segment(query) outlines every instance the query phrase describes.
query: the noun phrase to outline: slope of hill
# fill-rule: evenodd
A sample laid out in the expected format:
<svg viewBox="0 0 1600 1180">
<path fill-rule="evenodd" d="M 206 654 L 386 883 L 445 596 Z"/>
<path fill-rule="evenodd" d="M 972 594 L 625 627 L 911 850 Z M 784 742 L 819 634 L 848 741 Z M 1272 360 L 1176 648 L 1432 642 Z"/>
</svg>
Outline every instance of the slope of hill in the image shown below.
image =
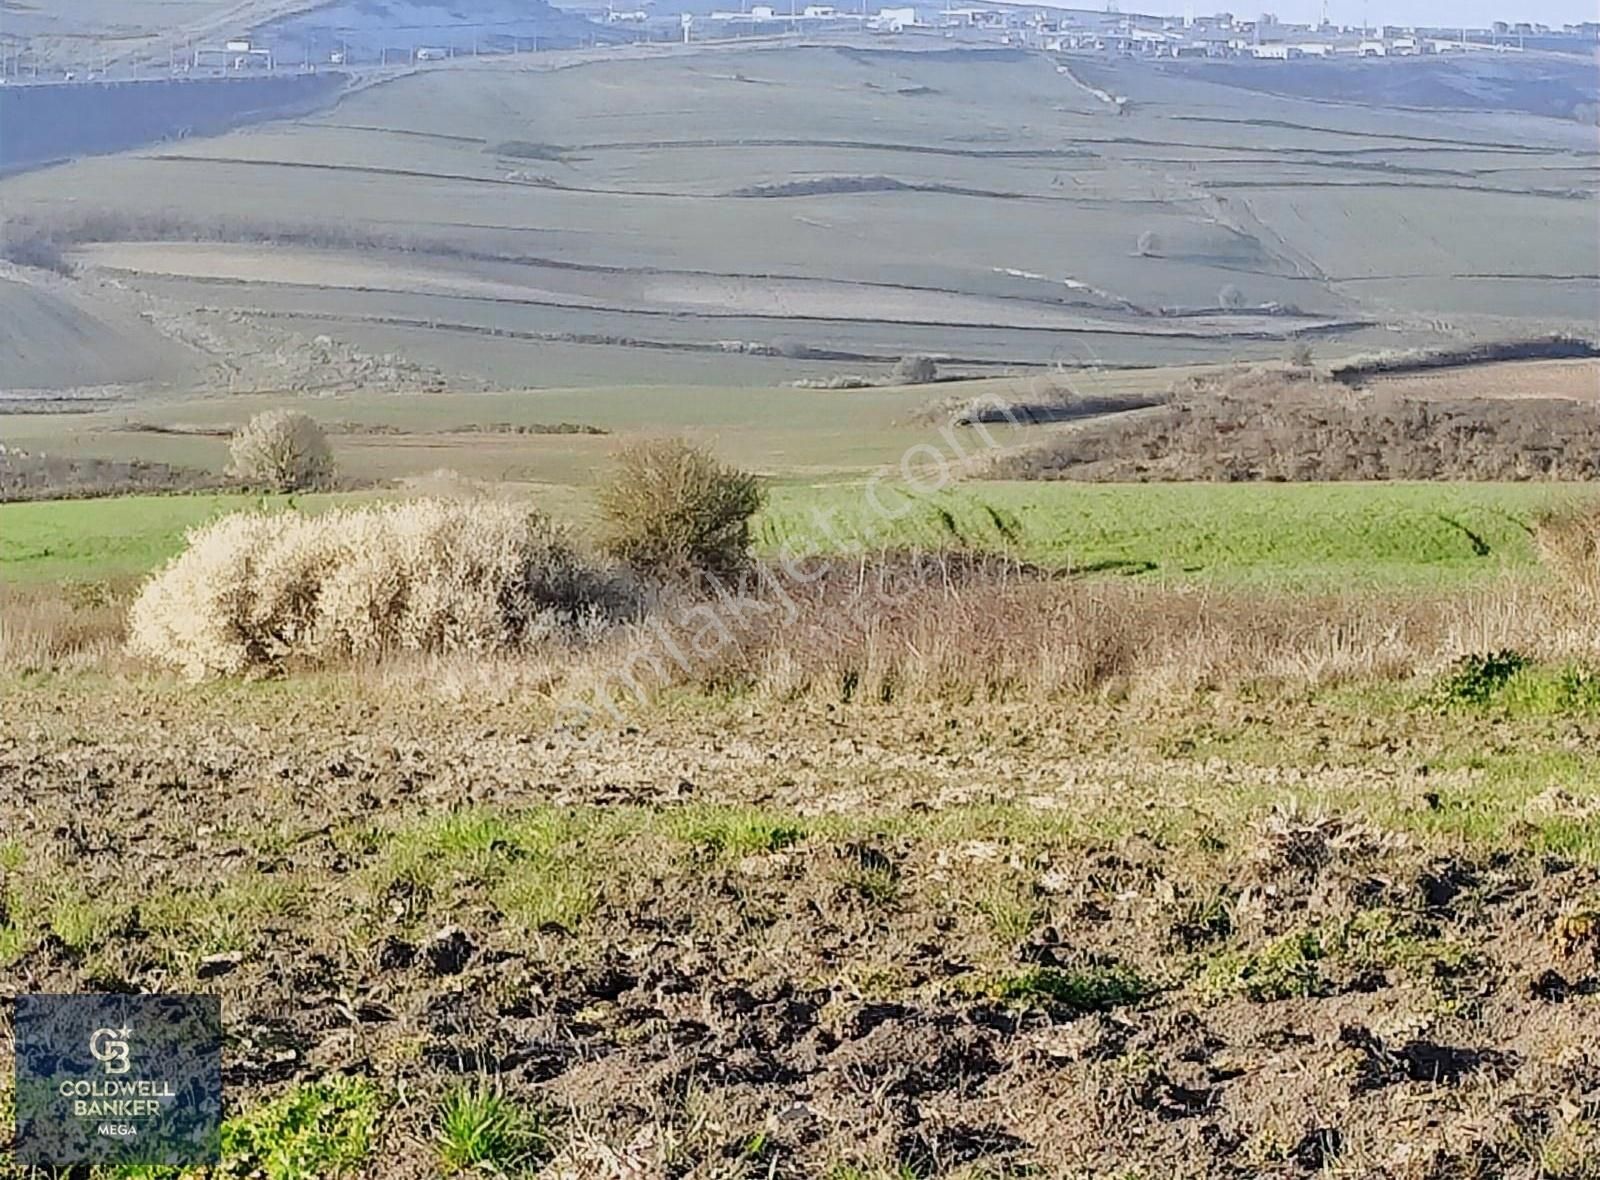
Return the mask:
<svg viewBox="0 0 1600 1180">
<path fill-rule="evenodd" d="M 1578 124 L 1524 115 L 1352 106 L 1259 91 L 1136 62 L 1059 62 L 1046 55 L 905 36 L 896 42 L 638 47 L 454 63 L 362 88 L 316 116 L 94 160 L 0 182 L 8 211 L 83 249 L 79 259 L 181 312 L 202 307 L 408 357 L 451 378 L 514 386 L 670 379 L 691 362 L 698 382 L 725 356 L 730 382 L 786 381 L 929 352 L 968 369 L 1180 363 L 1280 355 L 1290 337 L 1314 337 L 1320 355 L 1564 329 L 1592 332 L 1600 241 L 1595 200 L 1600 152 Z M 202 238 L 201 251 L 140 245 Z"/>
</svg>

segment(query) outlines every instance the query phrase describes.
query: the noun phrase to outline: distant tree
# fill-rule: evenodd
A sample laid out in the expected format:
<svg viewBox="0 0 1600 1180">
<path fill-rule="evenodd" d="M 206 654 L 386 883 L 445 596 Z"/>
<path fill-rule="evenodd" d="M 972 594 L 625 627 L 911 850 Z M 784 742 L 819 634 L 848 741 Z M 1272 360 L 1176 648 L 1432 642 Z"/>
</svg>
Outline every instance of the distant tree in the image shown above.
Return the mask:
<svg viewBox="0 0 1600 1180">
<path fill-rule="evenodd" d="M 892 376 L 896 384 L 925 384 L 933 382 L 937 376 L 937 366 L 933 358 L 923 355 L 912 354 L 904 356 L 895 365 Z"/>
<path fill-rule="evenodd" d="M 1136 254 L 1142 257 L 1148 257 L 1155 256 L 1159 252 L 1161 245 L 1159 237 L 1153 231 L 1147 230 L 1140 233 L 1136 240 Z"/>
<path fill-rule="evenodd" d="M 1218 296 L 1219 303 L 1223 308 L 1234 309 L 1242 308 L 1245 304 L 1245 298 L 1243 293 L 1236 285 L 1229 283 L 1219 289 Z"/>
<path fill-rule="evenodd" d="M 307 414 L 276 408 L 257 415 L 233 437 L 230 448 L 232 473 L 238 478 L 281 491 L 293 491 L 329 484 L 334 477 L 334 463 L 330 447 L 322 429 Z"/>
<path fill-rule="evenodd" d="M 1287 364 L 1294 368 L 1303 370 L 1308 369 L 1312 366 L 1314 355 L 1311 345 L 1304 341 L 1297 341 L 1292 343 L 1286 351 L 1285 358 Z"/>
</svg>

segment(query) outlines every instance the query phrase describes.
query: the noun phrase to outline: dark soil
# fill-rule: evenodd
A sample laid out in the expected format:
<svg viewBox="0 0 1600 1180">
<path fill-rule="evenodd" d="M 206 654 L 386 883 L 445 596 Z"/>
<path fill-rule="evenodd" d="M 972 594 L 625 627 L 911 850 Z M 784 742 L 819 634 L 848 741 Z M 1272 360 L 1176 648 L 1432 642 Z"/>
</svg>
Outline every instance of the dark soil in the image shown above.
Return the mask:
<svg viewBox="0 0 1600 1180">
<path fill-rule="evenodd" d="M 228 1107 L 246 1110 L 297 1085 L 343 1073 L 371 1077 L 389 1106 L 363 1175 L 436 1176 L 429 1107 L 453 1080 L 489 1075 L 552 1121 L 548 1175 L 582 1177 L 1145 1176 L 1590 1177 L 1600 1153 L 1600 924 L 1583 918 L 1600 897 L 1600 873 L 1514 835 L 1464 842 L 1429 826 L 1471 778 L 1409 772 L 1371 779 L 1418 809 L 1415 833 L 1383 829 L 1348 811 L 1240 806 L 1232 796 L 1292 776 L 1301 799 L 1365 778 L 1373 749 L 1407 747 L 1405 764 L 1517 736 L 1499 723 L 1343 718 L 1301 705 L 1274 709 L 1266 731 L 1320 734 L 1316 766 L 1290 745 L 1273 768 L 1194 751 L 1192 720 L 1088 705 L 1057 713 L 717 709 L 614 732 L 555 729 L 520 704 L 462 704 L 290 685 L 200 692 L 131 683 L 127 688 L 18 687 L 0 726 L 0 894 L 21 949 L 0 974 L 0 993 L 126 989 L 217 992 L 224 999 Z M 1521 732 L 1531 751 L 1597 737 L 1586 723 Z M 1266 722 L 1229 706 L 1203 722 L 1203 733 Z M 62 918 L 67 897 L 93 900 L 96 922 Z M 530 918 L 507 885 L 535 881 Z M 578 880 L 585 904 L 547 904 Z M 1163 795 L 1130 783 L 1190 782 Z M 218 926 L 198 919 L 219 895 Z"/>
</svg>

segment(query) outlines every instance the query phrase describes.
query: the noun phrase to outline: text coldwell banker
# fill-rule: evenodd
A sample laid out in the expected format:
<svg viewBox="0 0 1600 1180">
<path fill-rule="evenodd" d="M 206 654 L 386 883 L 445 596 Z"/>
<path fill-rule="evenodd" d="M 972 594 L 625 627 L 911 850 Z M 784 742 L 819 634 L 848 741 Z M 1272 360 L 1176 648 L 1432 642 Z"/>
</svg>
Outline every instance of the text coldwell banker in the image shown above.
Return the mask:
<svg viewBox="0 0 1600 1180">
<path fill-rule="evenodd" d="M 103 1079 L 67 1081 L 60 1084 L 61 1097 L 73 1099 L 73 1112 L 76 1117 L 148 1117 L 160 1113 L 164 1101 L 175 1101 L 176 1095 L 171 1082 L 140 1080 L 130 1081 Z"/>
</svg>

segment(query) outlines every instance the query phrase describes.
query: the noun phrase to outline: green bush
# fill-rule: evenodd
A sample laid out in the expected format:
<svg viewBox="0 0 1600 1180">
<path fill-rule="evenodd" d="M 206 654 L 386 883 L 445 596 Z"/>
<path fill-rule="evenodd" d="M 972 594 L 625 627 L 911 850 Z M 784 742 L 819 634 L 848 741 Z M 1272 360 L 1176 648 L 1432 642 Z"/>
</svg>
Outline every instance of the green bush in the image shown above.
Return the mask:
<svg viewBox="0 0 1600 1180">
<path fill-rule="evenodd" d="M 1435 685 L 1434 693 L 1436 701 L 1444 707 L 1463 706 L 1480 706 L 1486 704 L 1511 681 L 1530 666 L 1530 660 L 1511 648 L 1494 652 L 1470 654 L 1457 659 Z"/>
<path fill-rule="evenodd" d="M 603 545 L 610 554 L 642 572 L 662 577 L 680 577 L 699 571 L 722 577 L 739 572 L 749 561 L 750 521 L 764 501 L 756 476 L 721 463 L 706 450 L 679 439 L 637 441 L 620 452 L 611 476 L 599 491 Z"/>
<path fill-rule="evenodd" d="M 267 1180 L 318 1180 L 349 1174 L 362 1168 L 367 1162 L 381 1108 L 378 1093 L 371 1083 L 361 1079 L 333 1078 L 308 1084 L 269 1104 L 227 1121 L 222 1128 L 223 1177 L 263 1177 Z"/>
</svg>

